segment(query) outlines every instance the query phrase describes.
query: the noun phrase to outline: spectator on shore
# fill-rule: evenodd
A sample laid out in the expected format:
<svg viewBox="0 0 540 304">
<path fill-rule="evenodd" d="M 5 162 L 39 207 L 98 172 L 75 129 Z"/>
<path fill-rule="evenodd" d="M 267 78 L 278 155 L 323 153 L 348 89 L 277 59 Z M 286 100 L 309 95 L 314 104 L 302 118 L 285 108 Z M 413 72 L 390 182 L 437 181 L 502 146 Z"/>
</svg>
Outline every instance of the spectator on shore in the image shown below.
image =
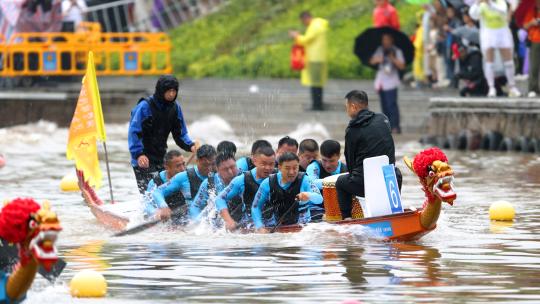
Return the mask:
<svg viewBox="0 0 540 304">
<path fill-rule="evenodd" d="M 307 28 L 305 34 L 303 35 L 296 31 L 290 31 L 289 34 L 295 41 L 295 43 L 305 47 L 306 55 L 305 66 L 301 73 L 301 83 L 311 88 L 312 105 L 311 110 L 318 111 L 324 110 L 323 99 L 323 88 L 327 80 L 328 69 L 327 60 L 327 34 L 329 25 L 327 20 L 313 17 L 310 12 L 305 11 L 300 14 L 300 18 L 302 22 Z"/>
<path fill-rule="evenodd" d="M 454 78 L 455 69 L 456 65 L 452 55 L 452 44 L 457 42 L 458 39 L 452 33 L 453 30 L 459 27 L 463 24 L 460 19 L 458 14 L 453 6 L 449 5 L 446 10 L 448 21 L 443 27 L 446 34 L 445 45 L 444 56 L 446 71 L 446 79 L 451 80 Z M 453 83 L 452 86 L 457 87 L 457 83 Z"/>
<path fill-rule="evenodd" d="M 87 9 L 87 6 L 85 0 L 63 0 L 62 3 L 62 18 L 63 16 L 62 32 L 75 32 L 77 27 L 84 19 L 84 15 Z"/>
<path fill-rule="evenodd" d="M 422 20 L 424 15 L 424 11 L 420 11 L 416 13 L 417 23 L 417 27 L 414 35 L 413 42 L 414 48 L 415 48 L 413 64 L 413 75 L 416 87 L 418 87 L 425 82 L 424 59 L 424 28 L 422 25 Z"/>
<path fill-rule="evenodd" d="M 381 104 L 381 108 L 383 112 L 389 119 L 391 127 L 392 133 L 401 133 L 399 108 L 397 103 L 398 95 L 398 88 L 400 84 L 400 80 L 399 71 L 405 69 L 405 60 L 401 49 L 397 48 L 394 44 L 393 36 L 389 34 L 384 34 L 382 37 L 381 45 L 375 52 L 370 61 L 370 64 L 374 65 L 378 65 L 378 68 L 375 80 L 375 88 L 379 94 Z"/>
<path fill-rule="evenodd" d="M 375 0 L 376 6 L 373 11 L 373 23 L 374 27 L 390 27 L 400 31 L 399 15 L 398 17 L 397 11 L 394 6 L 390 4 L 388 0 Z"/>
<path fill-rule="evenodd" d="M 467 96 L 484 96 L 487 94 L 488 88 L 483 71 L 483 62 L 482 55 L 477 47 L 474 46 L 468 47 L 462 44 L 458 49 L 459 55 L 460 71 L 455 74 L 456 83 L 459 80 L 463 80 L 464 85 L 460 90 L 460 96 L 464 97 Z"/>
<path fill-rule="evenodd" d="M 515 70 L 513 59 L 513 49 L 514 45 L 513 38 L 508 25 L 508 4 L 503 0 L 477 0 L 471 7 L 469 13 L 472 18 L 480 21 L 480 44 L 485 61 L 484 71 L 489 88 L 488 93 L 488 97 L 494 97 L 497 95 L 495 85 L 495 74 L 494 67 L 495 51 L 499 49 L 503 62 L 505 75 L 509 86 L 509 96 L 513 97 L 517 97 L 521 96 L 521 92 L 517 89 L 514 76 Z"/>
<path fill-rule="evenodd" d="M 524 20 L 524 29 L 528 31 L 528 36 L 531 43 L 529 53 L 529 66 L 528 93 L 528 97 L 534 98 L 540 94 L 540 46 L 540 0 L 536 0 L 535 3 L 534 9 L 529 11 Z"/>
</svg>

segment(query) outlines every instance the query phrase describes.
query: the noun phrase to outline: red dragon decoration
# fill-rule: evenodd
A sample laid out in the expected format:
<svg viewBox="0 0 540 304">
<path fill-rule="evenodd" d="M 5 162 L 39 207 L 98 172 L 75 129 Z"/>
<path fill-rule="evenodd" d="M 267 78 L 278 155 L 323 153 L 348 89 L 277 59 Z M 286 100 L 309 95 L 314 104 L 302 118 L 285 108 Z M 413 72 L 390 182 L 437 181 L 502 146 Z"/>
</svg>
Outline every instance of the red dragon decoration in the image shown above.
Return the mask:
<svg viewBox="0 0 540 304">
<path fill-rule="evenodd" d="M 48 272 L 58 259 L 57 251 L 54 245 L 57 239 L 57 235 L 62 228 L 55 213 L 50 210 L 48 202 L 46 202 L 41 206 L 34 200 L 30 198 L 16 198 L 4 206 L 0 212 L 0 238 L 10 243 L 17 244 L 19 252 L 19 262 L 13 269 L 8 278 L 6 286 L 7 297 L 12 300 L 18 300 L 22 299 L 32 283 L 37 271 L 39 265 L 43 266 Z"/>
</svg>

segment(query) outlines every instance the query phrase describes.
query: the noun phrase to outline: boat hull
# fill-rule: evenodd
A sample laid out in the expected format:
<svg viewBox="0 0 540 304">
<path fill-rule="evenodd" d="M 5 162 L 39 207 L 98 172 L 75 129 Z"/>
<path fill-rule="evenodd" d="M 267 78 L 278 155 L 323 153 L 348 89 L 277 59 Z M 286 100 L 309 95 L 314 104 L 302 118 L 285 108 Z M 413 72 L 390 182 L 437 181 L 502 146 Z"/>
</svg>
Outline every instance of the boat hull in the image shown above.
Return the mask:
<svg viewBox="0 0 540 304">
<path fill-rule="evenodd" d="M 407 241 L 416 240 L 435 229 L 436 225 L 430 229 L 426 229 L 420 224 L 421 210 L 408 210 L 402 213 L 368 218 L 327 222 L 334 225 L 362 225 L 370 229 L 374 235 L 390 241 Z M 128 226 L 130 217 L 126 213 L 130 212 L 134 209 L 126 203 L 104 204 L 102 200 L 98 197 L 93 188 L 88 185 L 84 180 L 83 172 L 76 172 L 79 179 L 79 185 L 83 199 L 98 221 L 105 226 L 117 232 L 125 230 Z M 304 225 L 287 225 L 278 227 L 274 232 L 285 233 L 293 233 L 301 231 Z M 117 208 L 110 208 L 116 204 Z M 127 205 L 124 209 L 123 204 Z"/>
</svg>

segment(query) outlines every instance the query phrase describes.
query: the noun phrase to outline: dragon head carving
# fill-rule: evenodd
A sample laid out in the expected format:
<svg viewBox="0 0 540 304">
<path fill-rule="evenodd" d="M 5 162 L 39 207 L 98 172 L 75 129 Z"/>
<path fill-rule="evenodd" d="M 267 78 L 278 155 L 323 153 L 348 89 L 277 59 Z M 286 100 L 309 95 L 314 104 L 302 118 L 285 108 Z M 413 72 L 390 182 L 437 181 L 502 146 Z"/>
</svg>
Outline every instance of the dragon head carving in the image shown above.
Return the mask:
<svg viewBox="0 0 540 304">
<path fill-rule="evenodd" d="M 432 204 L 435 200 L 439 200 L 442 202 L 446 202 L 452 205 L 457 196 L 454 190 L 453 181 L 454 177 L 454 173 L 452 169 L 448 164 L 448 160 L 445 154 L 437 147 L 433 147 L 422 151 L 416 155 L 412 161 L 408 158 L 404 157 L 405 164 L 418 176 L 425 192 L 428 202 Z"/>
<path fill-rule="evenodd" d="M 27 263 L 34 257 L 48 272 L 58 259 L 58 253 L 55 244 L 58 234 L 62 229 L 59 221 L 55 213 L 50 210 L 49 202 L 44 202 L 41 206 L 34 200 L 30 198 L 16 198 L 5 205 L 0 212 L 0 237 L 10 243 L 17 244 L 19 248 L 20 262 L 23 265 Z"/>
</svg>

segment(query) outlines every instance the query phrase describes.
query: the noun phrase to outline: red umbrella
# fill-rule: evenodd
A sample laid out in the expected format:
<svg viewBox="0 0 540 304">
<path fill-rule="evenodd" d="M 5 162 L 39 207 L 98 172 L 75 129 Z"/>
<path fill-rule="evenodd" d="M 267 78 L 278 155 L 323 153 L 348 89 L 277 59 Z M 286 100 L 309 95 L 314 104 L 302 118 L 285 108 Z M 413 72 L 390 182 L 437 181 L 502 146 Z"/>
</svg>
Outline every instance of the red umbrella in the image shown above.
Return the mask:
<svg viewBox="0 0 540 304">
<path fill-rule="evenodd" d="M 524 21 L 525 18 L 528 12 L 535 9 L 535 0 L 522 0 L 519 4 L 515 11 L 514 15 L 516 23 L 519 27 L 523 27 Z"/>
</svg>

